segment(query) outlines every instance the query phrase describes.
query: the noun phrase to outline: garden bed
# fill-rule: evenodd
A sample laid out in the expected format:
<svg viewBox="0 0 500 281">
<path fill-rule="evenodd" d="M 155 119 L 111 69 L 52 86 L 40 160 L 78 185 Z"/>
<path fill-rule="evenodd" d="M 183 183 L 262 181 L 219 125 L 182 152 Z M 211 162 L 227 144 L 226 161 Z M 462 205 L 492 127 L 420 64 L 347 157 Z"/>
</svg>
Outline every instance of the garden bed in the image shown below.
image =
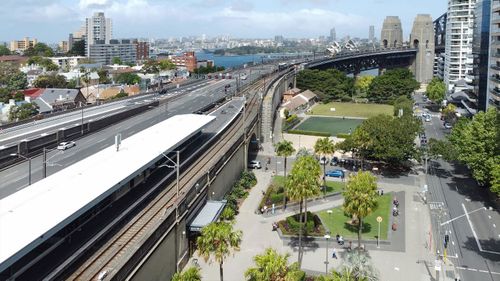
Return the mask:
<svg viewBox="0 0 500 281">
<path fill-rule="evenodd" d="M 312 236 L 325 236 L 325 229 L 322 223 L 320 218 L 314 213 L 308 212 L 307 215 L 307 222 L 303 228 L 304 234 Z M 299 213 L 288 217 L 284 220 L 278 222 L 278 225 L 283 235 L 298 235 L 300 227 L 299 220 Z"/>
</svg>

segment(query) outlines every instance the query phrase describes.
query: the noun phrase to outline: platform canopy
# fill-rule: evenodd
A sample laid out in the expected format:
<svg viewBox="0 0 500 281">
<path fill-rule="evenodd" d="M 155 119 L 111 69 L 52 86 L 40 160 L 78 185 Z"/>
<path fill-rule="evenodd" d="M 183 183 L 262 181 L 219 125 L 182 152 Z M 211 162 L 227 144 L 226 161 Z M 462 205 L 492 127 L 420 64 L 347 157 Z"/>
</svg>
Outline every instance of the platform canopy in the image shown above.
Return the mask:
<svg viewBox="0 0 500 281">
<path fill-rule="evenodd" d="M 50 238 L 59 231 L 123 186 L 163 157 L 162 153 L 168 153 L 189 139 L 215 120 L 214 116 L 187 114 L 172 117 L 148 128 L 123 140 L 118 150 L 114 145 L 104 149 L 78 162 L 7 197 L 0 200 L 0 271 L 4 270 L 20 258 Z M 74 149 L 78 154 L 78 140 L 77 145 Z"/>
<path fill-rule="evenodd" d="M 200 232 L 203 227 L 213 222 L 217 221 L 221 214 L 227 202 L 226 199 L 222 201 L 208 201 L 192 222 L 188 225 L 190 232 Z"/>
</svg>

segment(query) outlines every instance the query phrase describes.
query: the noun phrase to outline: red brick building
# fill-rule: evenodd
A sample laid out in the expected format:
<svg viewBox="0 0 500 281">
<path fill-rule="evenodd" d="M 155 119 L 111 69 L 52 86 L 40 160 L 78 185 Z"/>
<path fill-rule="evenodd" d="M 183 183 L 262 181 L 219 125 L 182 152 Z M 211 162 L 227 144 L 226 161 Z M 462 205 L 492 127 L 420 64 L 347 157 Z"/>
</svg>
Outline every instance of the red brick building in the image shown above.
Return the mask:
<svg viewBox="0 0 500 281">
<path fill-rule="evenodd" d="M 136 59 L 138 62 L 145 61 L 149 59 L 149 43 L 147 42 L 134 41 L 134 43 L 136 47 Z"/>
<path fill-rule="evenodd" d="M 186 52 L 181 56 L 172 56 L 171 59 L 172 63 L 173 63 L 178 67 L 186 67 L 186 68 L 189 72 L 193 72 L 197 67 L 197 59 L 194 52 Z"/>
</svg>

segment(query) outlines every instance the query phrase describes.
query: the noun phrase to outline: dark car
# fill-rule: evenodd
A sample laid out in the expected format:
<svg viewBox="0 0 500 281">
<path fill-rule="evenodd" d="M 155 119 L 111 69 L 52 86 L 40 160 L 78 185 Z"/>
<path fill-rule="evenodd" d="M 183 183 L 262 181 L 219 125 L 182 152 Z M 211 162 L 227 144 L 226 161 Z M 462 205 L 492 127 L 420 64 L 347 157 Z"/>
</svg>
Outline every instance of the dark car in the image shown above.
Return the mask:
<svg viewBox="0 0 500 281">
<path fill-rule="evenodd" d="M 339 161 L 338 157 L 335 156 L 331 159 L 330 164 L 331 166 L 335 166 L 338 165 Z"/>
</svg>

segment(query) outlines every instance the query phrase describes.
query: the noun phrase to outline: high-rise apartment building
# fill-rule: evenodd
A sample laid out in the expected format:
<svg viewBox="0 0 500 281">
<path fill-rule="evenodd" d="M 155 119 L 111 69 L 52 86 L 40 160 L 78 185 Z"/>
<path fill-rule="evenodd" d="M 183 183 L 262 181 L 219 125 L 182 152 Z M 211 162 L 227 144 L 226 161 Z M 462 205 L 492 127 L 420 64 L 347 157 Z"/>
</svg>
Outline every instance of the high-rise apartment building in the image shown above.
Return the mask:
<svg viewBox="0 0 500 281">
<path fill-rule="evenodd" d="M 86 27 L 87 26 L 83 25 L 80 28 L 80 29 L 73 33 L 70 33 L 68 39 L 68 48 L 70 51 L 73 47 L 73 44 L 76 42 L 80 41 L 85 40 L 86 34 Z"/>
<path fill-rule="evenodd" d="M 36 38 L 31 39 L 28 37 L 26 37 L 22 40 L 15 40 L 10 42 L 10 51 L 14 51 L 12 52 L 19 51 L 24 51 L 30 47 L 34 47 L 38 42 Z"/>
<path fill-rule="evenodd" d="M 372 43 L 374 42 L 374 36 L 375 32 L 374 27 L 375 26 L 371 25 L 369 27 L 369 33 L 368 38 L 369 42 L 373 42 Z"/>
<path fill-rule="evenodd" d="M 97 12 L 90 18 L 86 18 L 86 53 L 87 57 L 90 57 L 89 46 L 96 44 L 108 44 L 112 38 L 112 22 L 110 18 L 106 18 L 103 12 Z"/>
<path fill-rule="evenodd" d="M 490 35 L 489 62 L 489 74 L 486 108 L 493 106 L 500 109 L 500 0 L 491 0 L 491 18 Z"/>
<path fill-rule="evenodd" d="M 473 35 L 474 11 L 476 0 L 449 0 L 448 3 L 446 33 L 445 55 L 444 70 L 444 81 L 448 88 L 448 89 L 452 89 L 455 82 L 465 78 L 466 74 L 472 72 L 472 43 Z"/>
<path fill-rule="evenodd" d="M 107 44 L 95 44 L 89 45 L 89 57 L 91 61 L 95 63 L 108 64 L 112 63 L 113 58 L 120 58 L 123 62 L 130 63 L 136 63 L 137 54 L 136 53 L 136 45 L 129 39 L 123 39 L 121 40 L 113 39 Z"/>
<path fill-rule="evenodd" d="M 133 40 L 134 45 L 135 43 L 136 49 L 136 59 L 138 62 L 142 62 L 148 60 L 149 58 L 149 42 L 141 41 L 137 40 Z"/>
</svg>

